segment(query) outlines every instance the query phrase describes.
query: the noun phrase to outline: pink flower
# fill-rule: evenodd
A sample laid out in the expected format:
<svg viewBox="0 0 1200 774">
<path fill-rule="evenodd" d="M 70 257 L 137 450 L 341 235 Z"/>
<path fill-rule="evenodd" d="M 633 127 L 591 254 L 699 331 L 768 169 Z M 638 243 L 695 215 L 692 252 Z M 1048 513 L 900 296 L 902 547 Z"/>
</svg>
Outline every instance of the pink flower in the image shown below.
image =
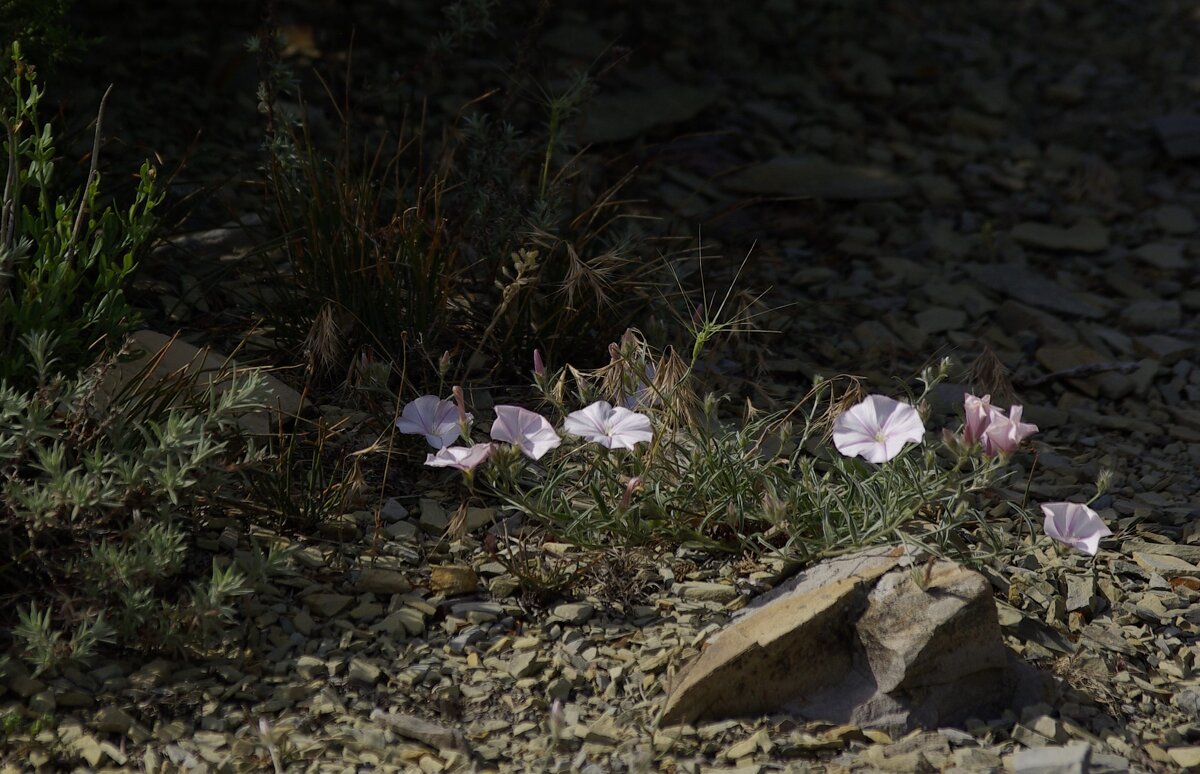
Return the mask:
<svg viewBox="0 0 1200 774">
<path fill-rule="evenodd" d="M 1016 450 L 1024 439 L 1038 431 L 1036 425 L 1021 422 L 1023 407 L 1019 405 L 1015 405 L 1010 408 L 1010 416 L 1006 417 L 1002 415 L 992 421 L 987 427 L 983 441 L 985 453 L 992 454 L 1003 452 L 1010 453 Z"/>
<path fill-rule="evenodd" d="M 544 376 L 546 372 L 543 360 L 539 350 L 535 349 L 533 352 L 533 374 L 538 377 Z"/>
<path fill-rule="evenodd" d="M 985 432 L 992 421 L 1004 415 L 1003 410 L 991 405 L 989 395 L 979 398 L 968 393 L 964 395 L 964 404 L 965 422 L 963 430 L 963 440 L 967 446 L 983 441 Z"/>
<path fill-rule="evenodd" d="M 539 459 L 548 451 L 556 447 L 561 443 L 561 439 L 547 420 L 537 413 L 513 405 L 498 405 L 494 408 L 496 416 L 491 428 L 491 437 L 495 440 L 515 444 L 526 455 L 535 460 Z"/>
<path fill-rule="evenodd" d="M 925 428 L 916 410 L 911 405 L 880 395 L 871 395 L 837 417 L 833 429 L 833 440 L 838 451 L 849 457 L 860 456 L 873 463 L 885 462 L 897 456 L 908 442 L 919 442 L 923 439 Z"/>
<path fill-rule="evenodd" d="M 1010 453 L 1016 450 L 1024 439 L 1038 431 L 1036 425 L 1021 422 L 1023 407 L 1018 405 L 1011 406 L 1009 412 L 1011 417 L 1005 415 L 1003 410 L 991 405 L 989 395 L 979 398 L 970 394 L 964 394 L 964 407 L 965 419 L 963 431 L 963 440 L 967 447 L 979 442 L 985 455 L 992 456 L 998 453 Z"/>
<path fill-rule="evenodd" d="M 441 400 L 435 395 L 424 395 L 407 404 L 395 424 L 400 433 L 423 434 L 430 445 L 439 449 L 447 446 L 459 437 L 465 426 L 469 424 L 472 418 L 470 414 L 463 413 L 460 421 L 460 409 L 452 399 Z"/>
<path fill-rule="evenodd" d="M 470 472 L 489 457 L 492 451 L 492 444 L 476 444 L 472 446 L 451 446 L 443 448 L 436 453 L 427 456 L 424 464 L 431 467 L 451 467 L 466 472 Z"/>
<path fill-rule="evenodd" d="M 1066 502 L 1041 504 L 1041 509 L 1045 515 L 1044 530 L 1049 536 L 1058 541 L 1094 556 L 1098 550 L 1100 539 L 1113 534 L 1095 511 L 1085 505 Z"/>
<path fill-rule="evenodd" d="M 608 448 L 620 448 L 633 449 L 638 442 L 651 442 L 653 435 L 650 421 L 648 417 L 623 407 L 614 407 L 606 401 L 597 401 L 584 409 L 570 413 L 564 421 L 563 429 L 567 432 L 577 435 Z"/>
</svg>

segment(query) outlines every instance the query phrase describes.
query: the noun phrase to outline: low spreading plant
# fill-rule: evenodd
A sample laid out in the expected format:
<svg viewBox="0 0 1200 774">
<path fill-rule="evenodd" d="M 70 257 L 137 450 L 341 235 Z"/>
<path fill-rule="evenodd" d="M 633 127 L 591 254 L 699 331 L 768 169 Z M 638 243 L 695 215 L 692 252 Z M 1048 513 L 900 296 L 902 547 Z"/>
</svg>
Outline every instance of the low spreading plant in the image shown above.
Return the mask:
<svg viewBox="0 0 1200 774">
<path fill-rule="evenodd" d="M 234 615 L 233 599 L 252 590 L 245 571 L 234 564 L 206 558 L 195 546 L 195 531 L 236 468 L 256 455 L 241 443 L 237 417 L 264 406 L 262 377 L 255 372 L 225 373 L 204 389 L 174 379 L 147 388 L 139 376 L 117 388 L 111 359 L 72 377 L 41 375 L 42 387 L 28 392 L 0 383 L 0 590 L 0 632 L 7 632 L 0 645 L 39 671 L 91 657 L 102 642 L 142 651 L 178 651 L 210 641 Z M 270 554 L 248 565 L 277 567 L 277 557 Z"/>
<path fill-rule="evenodd" d="M 589 375 L 567 367 L 551 375 L 537 357 L 535 381 L 558 424 L 535 412 L 514 406 L 496 406 L 488 443 L 472 441 L 472 420 L 457 390 L 453 400 L 427 396 L 409 404 L 397 428 L 424 436 L 438 451 L 427 457 L 426 466 L 459 468 L 472 495 L 481 488 L 559 539 L 589 546 L 649 544 L 684 545 L 731 553 L 771 554 L 802 563 L 880 542 L 914 543 L 930 552 L 975 562 L 1011 549 L 1011 536 L 997 532 L 985 518 L 993 492 L 1006 476 L 1009 459 L 1038 428 L 1023 421 L 1021 405 L 1004 412 L 987 397 L 965 396 L 963 428 L 958 432 L 944 431 L 939 443 L 926 443 L 926 396 L 949 372 L 948 360 L 920 374 L 923 389 L 910 403 L 861 392 L 854 383 L 818 378 L 807 395 L 789 411 L 766 414 L 749 408 L 740 424 L 720 419 L 714 395 L 697 402 L 691 397 L 695 360 L 685 365 L 672 355 L 657 356 L 633 333 L 611 348 L 611 364 Z M 1095 512 L 1080 504 L 1043 504 L 1048 536 L 1094 555 L 1100 537 L 1110 534 Z M 573 378 L 579 409 L 572 411 L 563 403 L 568 372 Z"/>
</svg>

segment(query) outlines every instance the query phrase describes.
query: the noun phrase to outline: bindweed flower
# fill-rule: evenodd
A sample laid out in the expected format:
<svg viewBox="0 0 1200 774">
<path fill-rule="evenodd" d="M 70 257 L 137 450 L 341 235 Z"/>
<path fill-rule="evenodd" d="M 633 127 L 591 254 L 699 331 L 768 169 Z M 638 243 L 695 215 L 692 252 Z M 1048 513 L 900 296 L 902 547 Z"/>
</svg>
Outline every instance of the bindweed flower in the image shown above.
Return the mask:
<svg viewBox="0 0 1200 774">
<path fill-rule="evenodd" d="M 470 472 L 488 458 L 492 451 L 492 444 L 477 444 L 470 446 L 452 446 L 444 447 L 435 454 L 427 455 L 424 465 L 432 467 L 450 467 L 466 472 Z"/>
<path fill-rule="evenodd" d="M 920 442 L 923 438 L 925 429 L 918 413 L 911 405 L 880 395 L 871 395 L 837 417 L 832 432 L 835 446 L 839 452 L 848 457 L 859 456 L 873 463 L 881 463 L 892 459 L 900 453 L 907 442 Z"/>
<path fill-rule="evenodd" d="M 634 494 L 643 487 L 643 480 L 641 476 L 633 476 L 626 482 L 624 492 L 618 508 L 626 509 L 631 505 Z"/>
<path fill-rule="evenodd" d="M 989 454 L 1004 453 L 1010 453 L 1016 450 L 1024 439 L 1038 431 L 1036 425 L 1021 422 L 1023 407 L 1019 405 L 1013 405 L 1010 409 L 1008 417 L 1001 416 L 993 420 L 986 430 L 983 443 L 985 452 Z"/>
<path fill-rule="evenodd" d="M 453 400 L 443 400 L 434 395 L 424 395 L 407 404 L 395 424 L 400 432 L 412 434 L 423 434 L 430 445 L 440 449 L 450 445 L 461 435 L 472 420 L 471 415 L 464 412 L 460 418 L 460 409 Z"/>
<path fill-rule="evenodd" d="M 548 713 L 547 722 L 548 729 L 551 735 L 553 745 L 557 747 L 561 739 L 566 723 L 565 713 L 561 700 L 555 699 L 552 703 Z"/>
<path fill-rule="evenodd" d="M 533 373 L 535 377 L 544 377 L 546 372 L 545 366 L 541 354 L 539 350 L 535 349 L 533 351 Z"/>
<path fill-rule="evenodd" d="M 610 449 L 617 448 L 633 449 L 638 442 L 651 442 L 653 435 L 650 421 L 648 417 L 623 407 L 614 407 L 606 401 L 597 401 L 584 409 L 573 412 L 566 417 L 563 427 L 564 431 L 577 435 Z"/>
<path fill-rule="evenodd" d="M 513 405 L 498 405 L 494 408 L 496 415 L 490 433 L 494 440 L 514 444 L 527 456 L 535 460 L 539 459 L 547 452 L 561 444 L 561 439 L 547 420 L 537 413 Z"/>
<path fill-rule="evenodd" d="M 965 421 L 963 431 L 963 440 L 967 446 L 983 441 L 987 428 L 994 419 L 1003 417 L 1003 411 L 990 403 L 990 394 L 981 398 L 967 393 L 964 397 L 964 407 Z"/>
<path fill-rule="evenodd" d="M 963 442 L 968 447 L 979 442 L 985 455 L 993 456 L 999 453 L 1010 453 L 1017 450 L 1023 440 L 1038 431 L 1037 425 L 1021 422 L 1023 407 L 1019 405 L 1011 405 L 1008 417 L 1003 410 L 990 404 L 990 394 L 980 398 L 968 393 L 964 395 L 964 409 L 965 419 L 963 431 Z"/>
<path fill-rule="evenodd" d="M 1041 504 L 1041 508 L 1045 516 L 1044 531 L 1053 539 L 1093 556 L 1097 553 L 1100 539 L 1113 534 L 1095 511 L 1085 505 L 1066 502 Z"/>
</svg>

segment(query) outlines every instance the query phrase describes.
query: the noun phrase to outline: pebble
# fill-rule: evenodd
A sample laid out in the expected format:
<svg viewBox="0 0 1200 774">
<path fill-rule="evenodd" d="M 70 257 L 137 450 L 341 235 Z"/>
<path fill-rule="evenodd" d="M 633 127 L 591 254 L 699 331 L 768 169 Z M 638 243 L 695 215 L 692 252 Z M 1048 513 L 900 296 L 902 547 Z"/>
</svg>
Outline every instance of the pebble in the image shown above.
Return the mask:
<svg viewBox="0 0 1200 774">
<path fill-rule="evenodd" d="M 1166 204 L 1156 209 L 1153 214 L 1155 223 L 1161 230 L 1170 235 L 1180 236 L 1191 234 L 1196 230 L 1197 224 L 1194 216 L 1191 210 L 1181 205 L 1173 204 Z"/>
<path fill-rule="evenodd" d="M 1092 253 L 1104 251 L 1109 247 L 1109 237 L 1108 230 L 1094 218 L 1084 218 L 1070 228 L 1049 224 L 1029 222 L 1019 224 L 1012 229 L 1012 237 L 1022 244 L 1057 251 Z"/>
<path fill-rule="evenodd" d="M 728 603 L 740 595 L 737 589 L 731 585 L 719 583 L 698 581 L 681 583 L 674 590 L 681 598 L 689 600 Z"/>
<path fill-rule="evenodd" d="M 332 618 L 345 609 L 354 601 L 353 597 L 341 594 L 327 593 L 315 593 L 305 597 L 303 601 L 310 611 L 324 618 Z"/>
<path fill-rule="evenodd" d="M 135 721 L 134 717 L 124 710 L 114 706 L 100 708 L 93 716 L 91 724 L 98 732 L 123 734 L 129 731 Z"/>
<path fill-rule="evenodd" d="M 594 615 L 595 609 L 593 605 L 586 603 L 566 603 L 555 606 L 551 611 L 551 619 L 573 625 L 579 625 L 587 622 Z"/>
</svg>

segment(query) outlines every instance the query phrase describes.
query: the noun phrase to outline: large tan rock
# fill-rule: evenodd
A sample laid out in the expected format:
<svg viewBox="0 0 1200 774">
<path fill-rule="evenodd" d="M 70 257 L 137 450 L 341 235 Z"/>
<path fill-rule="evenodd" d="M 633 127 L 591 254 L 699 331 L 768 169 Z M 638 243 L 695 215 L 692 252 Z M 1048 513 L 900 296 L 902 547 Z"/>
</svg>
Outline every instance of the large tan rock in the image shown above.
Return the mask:
<svg viewBox="0 0 1200 774">
<path fill-rule="evenodd" d="M 660 720 L 663 725 L 785 712 L 809 719 L 853 724 L 895 732 L 960 723 L 968 717 L 989 715 L 1010 705 L 1016 683 L 1013 658 L 1003 644 L 990 584 L 982 575 L 951 562 L 939 561 L 913 569 L 903 551 L 876 548 L 816 566 L 720 630 L 673 684 Z"/>
<path fill-rule="evenodd" d="M 202 389 L 215 381 L 219 392 L 227 387 L 236 374 L 247 372 L 247 368 L 208 348 L 200 349 L 178 338 L 145 329 L 130 334 L 127 348 L 132 358 L 117 364 L 107 375 L 97 395 L 97 402 L 106 402 L 121 394 L 134 379 L 144 378 L 147 387 L 176 375 L 197 376 L 196 385 Z M 248 413 L 238 418 L 240 426 L 249 433 L 264 435 L 274 431 L 276 416 L 295 417 L 300 411 L 304 402 L 300 393 L 265 373 L 263 402 L 268 410 Z"/>
<path fill-rule="evenodd" d="M 846 646 L 855 618 L 864 606 L 867 592 L 879 576 L 894 568 L 901 559 L 890 551 L 877 549 L 817 565 L 774 591 L 708 640 L 705 651 L 677 677 L 660 722 L 668 725 L 708 718 L 754 715 L 769 712 L 800 696 L 810 695 L 837 684 L 852 667 L 853 652 Z"/>
</svg>

